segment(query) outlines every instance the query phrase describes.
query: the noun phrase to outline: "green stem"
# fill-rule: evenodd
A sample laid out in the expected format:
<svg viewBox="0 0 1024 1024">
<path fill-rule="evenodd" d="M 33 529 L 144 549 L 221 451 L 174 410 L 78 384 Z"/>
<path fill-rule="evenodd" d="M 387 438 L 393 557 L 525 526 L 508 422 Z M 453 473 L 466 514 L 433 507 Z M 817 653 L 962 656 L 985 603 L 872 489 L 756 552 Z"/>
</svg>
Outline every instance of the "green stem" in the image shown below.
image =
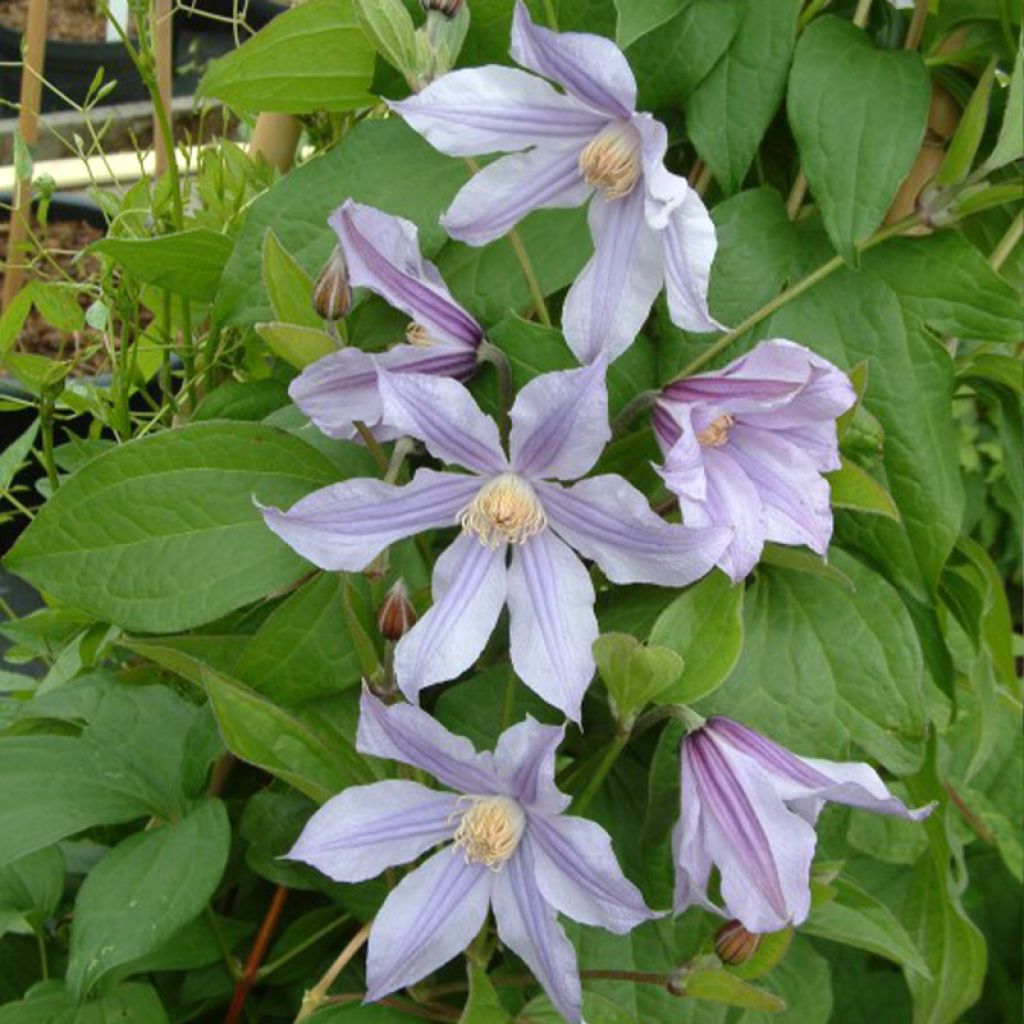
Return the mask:
<svg viewBox="0 0 1024 1024">
<path fill-rule="evenodd" d="M 629 401 L 620 411 L 611 423 L 612 438 L 619 438 L 636 418 L 653 407 L 657 400 L 659 392 L 651 390 L 642 392 Z"/>
<path fill-rule="evenodd" d="M 572 814 L 582 815 L 597 793 L 628 742 L 630 737 L 629 733 L 618 733 L 608 745 L 601 759 L 594 772 L 590 777 L 584 789 L 573 803 Z"/>
<path fill-rule="evenodd" d="M 385 450 L 363 421 L 357 420 L 353 422 L 356 429 L 367 448 L 376 462 L 379 470 L 384 477 L 387 473 L 390 466 L 390 461 Z"/>
<path fill-rule="evenodd" d="M 41 927 L 37 927 L 33 929 L 37 943 L 40 964 L 41 976 L 44 981 L 49 979 L 49 967 L 44 935 Z"/>
<path fill-rule="evenodd" d="M 544 0 L 545 14 L 550 28 L 554 31 L 559 31 L 558 21 L 554 6 L 553 0 Z"/>
<path fill-rule="evenodd" d="M 1015 247 L 1024 235 L 1024 211 L 1020 211 L 1016 216 L 990 256 L 989 263 L 993 270 L 999 271 L 1012 252 Z"/>
<path fill-rule="evenodd" d="M 714 342 L 674 377 L 669 383 L 688 377 L 704 366 L 750 330 L 784 306 L 842 267 L 844 263 L 842 256 L 837 255 L 782 292 L 748 317 L 739 325 Z M 868 239 L 856 246 L 856 250 L 860 255 L 890 238 L 902 234 L 919 222 L 919 216 L 914 214 L 878 231 Z"/>
<path fill-rule="evenodd" d="M 330 923 L 317 931 L 276 959 L 265 964 L 259 969 L 256 975 L 256 980 L 262 980 L 332 932 L 351 919 L 351 915 L 345 914 Z"/>
<path fill-rule="evenodd" d="M 811 0 L 800 16 L 797 29 L 799 33 L 831 0 Z"/>
<path fill-rule="evenodd" d="M 487 341 L 482 341 L 478 349 L 478 359 L 482 362 L 487 362 L 494 366 L 498 376 L 499 396 L 499 412 L 498 421 L 500 435 L 503 443 L 507 443 L 509 434 L 510 426 L 509 414 L 513 399 L 513 388 L 509 361 L 504 351 Z"/>
<path fill-rule="evenodd" d="M 513 724 L 515 705 L 516 676 L 514 671 L 508 670 L 507 675 L 503 698 L 501 722 L 501 731 L 503 732 Z"/>
<path fill-rule="evenodd" d="M 60 483 L 54 457 L 53 423 L 54 409 L 53 399 L 48 395 L 43 396 L 40 406 L 40 426 L 43 448 L 42 459 L 45 470 L 53 491 L 58 490 Z"/>
<path fill-rule="evenodd" d="M 208 904 L 204 912 L 226 968 L 233 981 L 237 982 L 242 976 L 241 966 L 236 957 L 232 954 L 215 914 Z"/>
</svg>

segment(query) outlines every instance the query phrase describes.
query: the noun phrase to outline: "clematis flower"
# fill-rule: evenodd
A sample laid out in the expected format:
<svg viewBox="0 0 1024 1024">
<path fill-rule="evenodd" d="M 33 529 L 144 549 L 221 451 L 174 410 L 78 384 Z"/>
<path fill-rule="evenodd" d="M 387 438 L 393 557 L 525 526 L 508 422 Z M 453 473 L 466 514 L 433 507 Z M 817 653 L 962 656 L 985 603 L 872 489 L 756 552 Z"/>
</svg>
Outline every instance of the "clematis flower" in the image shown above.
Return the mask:
<svg viewBox="0 0 1024 1024">
<path fill-rule="evenodd" d="M 417 95 L 390 105 L 434 146 L 448 155 L 467 156 L 498 152 L 509 154 L 483 168 L 459 193 L 441 221 L 451 236 L 473 245 L 483 245 L 505 234 L 534 209 L 579 206 L 593 196 L 588 217 L 596 251 L 567 296 L 561 326 L 578 360 L 587 364 L 603 352 L 611 361 L 634 341 L 664 283 L 673 321 L 689 331 L 718 330 L 707 306 L 709 275 L 717 244 L 714 226 L 700 196 L 664 165 L 667 130 L 648 113 L 636 113 L 637 84 L 624 55 L 609 39 L 585 33 L 556 33 L 533 24 L 525 4 L 517 0 L 513 21 L 511 55 L 518 64 L 564 88 L 564 94 L 533 74 L 500 66 L 458 70 L 441 77 Z"/>
<path fill-rule="evenodd" d="M 840 468 L 835 419 L 855 403 L 855 392 L 843 371 L 801 346 L 785 340 L 764 341 L 721 371 L 686 378 L 667 385 L 656 404 L 652 424 L 666 460 L 658 472 L 678 498 L 685 522 L 693 526 L 730 525 L 734 538 L 718 564 L 736 582 L 753 570 L 767 540 L 789 545 L 804 544 L 824 556 L 833 531 L 829 486 L 822 473 Z"/>
<path fill-rule="evenodd" d="M 810 867 L 816 844 L 815 823 L 826 800 L 918 822 L 929 814 L 934 805 L 912 810 L 891 794 L 875 771 L 864 763 L 841 763 L 798 756 L 760 734 L 726 717 L 712 717 L 702 726 L 684 737 L 681 750 L 682 814 L 673 834 L 676 875 L 675 913 L 696 905 L 739 921 L 751 933 L 771 932 L 804 922 L 810 910 Z M 720 870 L 722 908 L 715 904 L 707 892 L 712 865 Z"/>
<path fill-rule="evenodd" d="M 347 265 L 349 285 L 369 289 L 412 318 L 407 331 L 408 343 L 398 345 L 375 355 L 350 346 L 312 363 L 290 384 L 289 393 L 295 403 L 324 434 L 347 439 L 354 435 L 353 420 L 360 420 L 380 434 L 381 406 L 377 386 L 377 365 L 398 373 L 436 374 L 465 380 L 477 367 L 477 351 L 484 333 L 477 321 L 453 299 L 434 265 L 421 257 L 417 228 L 411 222 L 348 199 L 328 220 L 336 232 Z"/>
<path fill-rule="evenodd" d="M 570 1022 L 580 1022 L 581 988 L 575 952 L 557 919 L 558 914 L 621 934 L 658 915 L 648 909 L 639 891 L 621 872 L 606 831 L 588 819 L 563 814 L 571 801 L 554 784 L 555 754 L 565 729 L 541 725 L 530 717 L 500 735 L 494 753 L 478 753 L 467 739 L 454 735 L 421 710 L 408 704 L 388 706 L 364 691 L 357 740 L 360 752 L 399 761 L 427 772 L 456 792 L 441 792 L 412 781 L 392 780 L 349 788 L 330 800 L 310 819 L 288 857 L 308 863 L 338 882 L 356 882 L 373 877 L 389 866 L 406 863 L 441 843 L 449 843 L 404 877 L 390 893 L 374 920 L 368 944 L 366 1001 L 373 1002 L 424 977 L 464 949 L 479 932 L 492 905 L 500 939 L 527 964 L 560 1013 Z"/>
<path fill-rule="evenodd" d="M 457 677 L 477 660 L 506 602 L 509 608 L 511 661 L 521 680 L 575 721 L 595 666 L 591 646 L 599 633 L 593 608 L 595 593 L 588 573 L 572 549 L 595 561 L 612 581 L 682 586 L 707 573 L 729 541 L 727 528 L 694 529 L 667 523 L 653 512 L 644 496 L 618 475 L 604 475 L 562 486 L 591 470 L 609 437 L 604 361 L 588 367 L 539 375 L 520 391 L 511 411 L 510 456 L 505 457 L 495 422 L 482 413 L 462 384 L 447 378 L 381 371 L 379 387 L 386 425 L 422 441 L 435 458 L 465 467 L 471 474 L 420 469 L 409 484 L 400 487 L 369 479 L 350 480 L 311 493 L 286 512 L 264 508 L 266 524 L 303 556 L 326 570 L 360 571 L 390 543 L 425 530 L 460 524 L 462 533 L 437 560 L 433 581 L 433 606 L 404 637 L 395 649 L 396 679 L 403 692 L 415 702 L 421 688 Z"/>
</svg>

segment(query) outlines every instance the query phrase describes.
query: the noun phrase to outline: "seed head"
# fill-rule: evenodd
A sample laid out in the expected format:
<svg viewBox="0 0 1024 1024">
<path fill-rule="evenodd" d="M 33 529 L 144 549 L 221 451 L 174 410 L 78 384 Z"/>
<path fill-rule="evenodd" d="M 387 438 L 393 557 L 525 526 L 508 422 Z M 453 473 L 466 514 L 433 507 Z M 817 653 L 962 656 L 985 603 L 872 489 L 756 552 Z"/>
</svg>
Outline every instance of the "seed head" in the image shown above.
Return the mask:
<svg viewBox="0 0 1024 1024">
<path fill-rule="evenodd" d="M 417 616 L 408 595 L 404 580 L 399 579 L 388 591 L 377 612 L 376 623 L 380 635 L 389 641 L 396 642 L 410 630 L 417 620 Z"/>
</svg>

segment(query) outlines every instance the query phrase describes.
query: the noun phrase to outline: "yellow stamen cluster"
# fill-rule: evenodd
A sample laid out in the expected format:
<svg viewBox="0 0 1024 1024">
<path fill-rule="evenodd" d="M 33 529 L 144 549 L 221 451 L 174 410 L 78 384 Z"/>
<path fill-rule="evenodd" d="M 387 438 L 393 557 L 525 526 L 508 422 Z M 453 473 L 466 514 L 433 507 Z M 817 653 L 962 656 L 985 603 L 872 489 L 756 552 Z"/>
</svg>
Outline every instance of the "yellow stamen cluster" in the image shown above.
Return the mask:
<svg viewBox="0 0 1024 1024">
<path fill-rule="evenodd" d="M 580 172 L 588 184 L 601 190 L 606 199 L 611 200 L 626 196 L 633 188 L 641 175 L 641 141 L 638 131 L 627 121 L 616 121 L 607 125 L 582 151 L 579 161 Z"/>
<path fill-rule="evenodd" d="M 406 339 L 409 344 L 419 347 L 428 347 L 434 344 L 436 340 L 430 333 L 428 328 L 414 321 L 408 324 L 406 331 Z"/>
<path fill-rule="evenodd" d="M 728 414 L 723 414 L 718 417 L 707 427 L 697 434 L 697 440 L 700 446 L 706 448 L 716 448 L 724 446 L 728 440 L 729 431 L 735 422 L 734 417 Z"/>
<path fill-rule="evenodd" d="M 465 797 L 473 804 L 463 815 L 454 835 L 454 848 L 462 850 L 468 862 L 483 863 L 493 871 L 499 871 L 504 863 L 512 856 L 519 844 L 525 825 L 525 815 L 519 804 L 508 796 Z"/>
<path fill-rule="evenodd" d="M 460 513 L 458 518 L 463 530 L 477 535 L 483 544 L 495 549 L 503 541 L 514 544 L 522 544 L 547 526 L 547 516 L 530 483 L 512 472 L 493 477 L 477 494 L 471 503 Z"/>
</svg>

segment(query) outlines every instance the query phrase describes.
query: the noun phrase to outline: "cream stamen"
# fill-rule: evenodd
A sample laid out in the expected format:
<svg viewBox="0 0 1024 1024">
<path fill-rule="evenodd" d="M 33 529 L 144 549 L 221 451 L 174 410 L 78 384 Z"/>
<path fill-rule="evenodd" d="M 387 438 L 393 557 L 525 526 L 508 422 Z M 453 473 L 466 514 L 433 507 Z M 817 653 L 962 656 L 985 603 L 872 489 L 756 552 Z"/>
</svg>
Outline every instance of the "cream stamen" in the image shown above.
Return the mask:
<svg viewBox="0 0 1024 1024">
<path fill-rule="evenodd" d="M 579 170 L 588 184 L 602 191 L 606 199 L 611 200 L 626 196 L 633 188 L 641 174 L 641 139 L 635 127 L 627 121 L 614 121 L 607 125 L 582 151 L 579 160 Z"/>
<path fill-rule="evenodd" d="M 525 815 L 519 804 L 511 798 L 502 796 L 463 797 L 472 802 L 472 806 L 464 813 L 453 837 L 455 849 L 462 849 L 467 861 L 484 864 L 492 870 L 499 871 L 504 863 L 512 856 L 519 844 L 525 825 Z"/>
<path fill-rule="evenodd" d="M 420 347 L 428 347 L 434 344 L 436 340 L 430 333 L 428 328 L 421 324 L 414 321 L 408 324 L 406 331 L 406 338 L 409 344 Z"/>
<path fill-rule="evenodd" d="M 706 448 L 716 448 L 724 446 L 728 440 L 729 431 L 736 421 L 730 414 L 723 414 L 718 417 L 707 427 L 696 435 L 699 446 Z"/>
<path fill-rule="evenodd" d="M 477 494 L 471 503 L 459 513 L 458 519 L 464 531 L 477 534 L 483 544 L 495 548 L 503 541 L 520 545 L 547 526 L 547 518 L 542 506 L 529 482 L 513 473 L 506 473 L 491 479 Z"/>
</svg>

